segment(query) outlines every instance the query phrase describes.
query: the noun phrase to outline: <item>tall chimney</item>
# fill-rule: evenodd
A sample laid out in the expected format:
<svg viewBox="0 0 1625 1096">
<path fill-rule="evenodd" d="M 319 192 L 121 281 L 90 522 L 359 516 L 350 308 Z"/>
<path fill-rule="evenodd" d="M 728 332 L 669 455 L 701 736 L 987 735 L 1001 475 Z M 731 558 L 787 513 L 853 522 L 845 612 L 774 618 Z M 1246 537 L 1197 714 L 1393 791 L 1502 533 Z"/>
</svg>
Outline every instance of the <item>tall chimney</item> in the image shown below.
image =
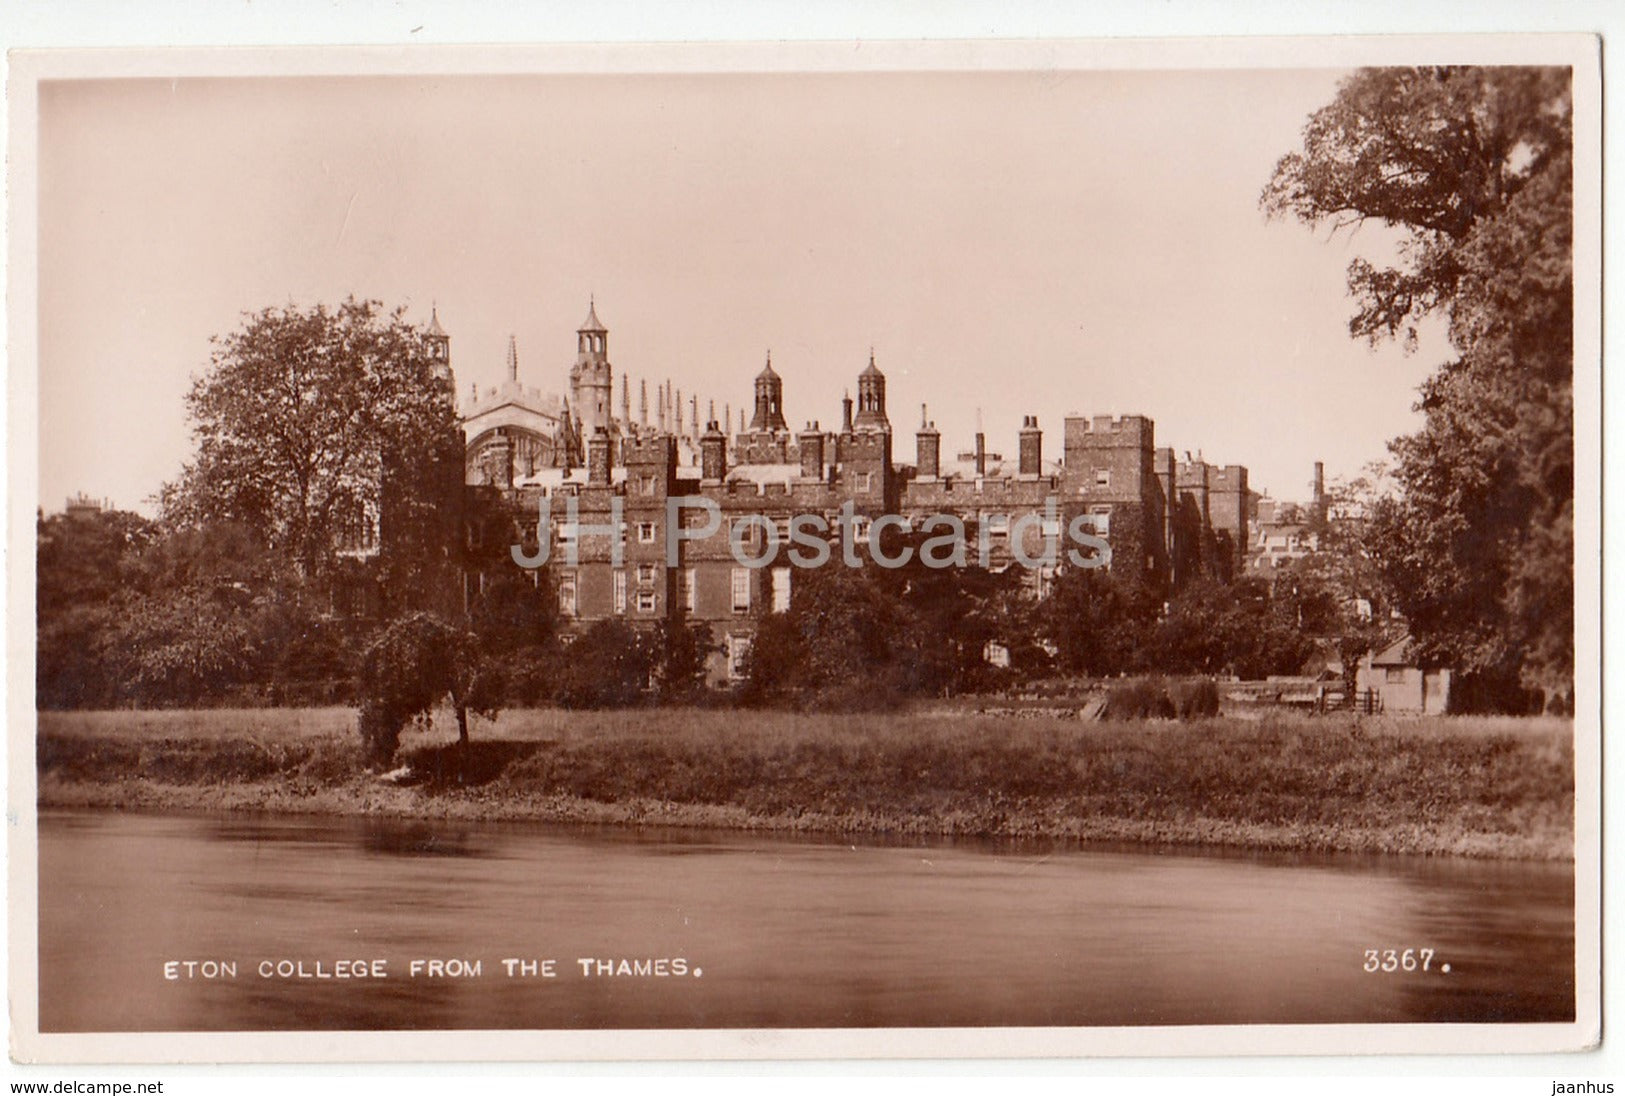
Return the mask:
<svg viewBox="0 0 1625 1096">
<path fill-rule="evenodd" d="M 842 434 L 851 434 L 853 427 L 853 402 L 848 392 L 843 394 L 842 404 L 843 410 Z"/>
<path fill-rule="evenodd" d="M 921 403 L 922 417 L 921 425 L 917 433 L 917 476 L 923 478 L 935 478 L 940 476 L 940 435 L 933 423 L 926 418 L 926 405 Z"/>
<path fill-rule="evenodd" d="M 608 486 L 610 482 L 611 441 L 606 428 L 599 426 L 588 440 L 588 484 L 599 486 Z"/>
<path fill-rule="evenodd" d="M 1023 426 L 1019 436 L 1019 474 L 1025 476 L 1038 476 L 1041 472 L 1042 434 L 1039 428 L 1036 414 L 1024 417 Z"/>
<path fill-rule="evenodd" d="M 817 422 L 813 421 L 808 423 L 797 439 L 800 459 L 800 474 L 804 479 L 822 479 L 824 464 L 824 437 Z"/>
<path fill-rule="evenodd" d="M 726 436 L 721 430 L 715 419 L 708 422 L 706 430 L 700 440 L 702 471 L 702 480 L 721 482 L 726 472 Z"/>
<path fill-rule="evenodd" d="M 985 475 L 986 465 L 985 434 L 979 430 L 975 433 L 974 466 L 976 476 L 981 477 Z"/>
</svg>

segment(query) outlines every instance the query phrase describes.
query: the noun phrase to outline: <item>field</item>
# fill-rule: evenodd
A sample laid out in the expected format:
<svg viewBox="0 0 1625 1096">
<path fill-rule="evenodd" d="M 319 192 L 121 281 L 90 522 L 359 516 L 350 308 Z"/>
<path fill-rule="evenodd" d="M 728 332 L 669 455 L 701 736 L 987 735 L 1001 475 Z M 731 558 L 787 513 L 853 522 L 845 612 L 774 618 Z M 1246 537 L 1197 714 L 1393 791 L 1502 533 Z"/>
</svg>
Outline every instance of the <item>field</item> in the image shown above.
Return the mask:
<svg viewBox="0 0 1625 1096">
<path fill-rule="evenodd" d="M 1310 717 L 1286 713 L 1191 722 L 1095 723 L 1042 714 L 1021 718 L 969 714 L 827 715 L 726 711 L 506 712 L 494 723 L 474 720 L 470 747 L 460 752 L 449 716 L 404 736 L 400 759 L 412 772 L 393 783 L 362 771 L 352 709 L 239 711 L 41 712 L 37 742 L 40 806 L 274 811 L 903 834 L 952 834 L 1288 849 L 1565 859 L 1573 856 L 1573 727 L 1564 719 Z"/>
</svg>

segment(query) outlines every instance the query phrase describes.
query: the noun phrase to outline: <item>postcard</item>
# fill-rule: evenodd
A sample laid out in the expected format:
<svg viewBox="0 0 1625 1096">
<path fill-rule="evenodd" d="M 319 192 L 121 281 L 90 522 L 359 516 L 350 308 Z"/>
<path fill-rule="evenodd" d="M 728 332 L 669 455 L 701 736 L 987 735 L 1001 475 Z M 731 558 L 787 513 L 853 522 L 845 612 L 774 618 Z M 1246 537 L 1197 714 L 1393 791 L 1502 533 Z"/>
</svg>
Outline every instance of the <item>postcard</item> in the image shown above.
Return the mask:
<svg viewBox="0 0 1625 1096">
<path fill-rule="evenodd" d="M 1589 36 L 23 52 L 12 58 L 10 970 L 14 1057 L 28 1063 L 1553 1052 L 1591 1048 L 1600 1037 L 1600 42 Z"/>
</svg>

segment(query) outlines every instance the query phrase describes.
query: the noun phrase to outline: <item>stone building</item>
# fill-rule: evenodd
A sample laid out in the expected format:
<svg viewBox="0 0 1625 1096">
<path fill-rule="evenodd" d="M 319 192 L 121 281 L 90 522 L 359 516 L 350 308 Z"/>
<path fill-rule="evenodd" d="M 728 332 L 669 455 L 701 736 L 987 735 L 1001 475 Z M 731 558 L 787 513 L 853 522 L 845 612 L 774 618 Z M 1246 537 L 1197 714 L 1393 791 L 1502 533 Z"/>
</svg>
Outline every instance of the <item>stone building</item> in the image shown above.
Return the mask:
<svg viewBox="0 0 1625 1096">
<path fill-rule="evenodd" d="M 713 400 L 701 430 L 696 396 L 685 406 L 669 382 L 656 387 L 656 421 L 650 422 L 647 382 L 640 384 L 640 418 L 632 420 L 628 381 L 622 377 L 621 415 L 615 416 L 607 337 L 593 305 L 579 334 L 568 402 L 520 385 L 512 347 L 505 386 L 474 394 L 464 414 L 468 489 L 498 492 L 529 552 L 544 532 L 567 637 L 598 620 L 619 617 L 637 626 L 676 617 L 709 626 L 719 652 L 710 670 L 713 683 L 740 675 L 758 614 L 787 609 L 796 571 L 791 555 L 792 521 L 819 519 L 834 557 L 828 565 L 842 565 L 839 529 L 847 524 L 853 541 L 864 543 L 875 522 L 907 520 L 916 531 L 928 519 L 953 517 L 967 530 L 967 560 L 996 568 L 1027 565 L 1033 594 L 1042 597 L 1066 558 L 1068 530 L 1090 531 L 1110 545 L 1109 567 L 1167 591 L 1203 570 L 1229 577 L 1245 547 L 1247 469 L 1174 461 L 1172 449 L 1156 449 L 1153 421 L 1143 415 L 1065 417 L 1058 460 L 1045 458 L 1045 432 L 1036 414 L 1023 418 L 1015 463 L 989 452 L 979 429 L 972 449 L 944 460 L 941 437 L 923 405 L 910 454 L 899 453 L 883 374 L 872 350 L 833 429 L 812 418 L 791 429 L 784 382 L 769 358 L 753 383 L 753 406 L 733 432 L 731 407 L 718 420 Z M 705 505 L 669 506 L 672 499 L 705 499 Z M 464 596 L 478 593 L 478 576 L 471 576 Z"/>
</svg>

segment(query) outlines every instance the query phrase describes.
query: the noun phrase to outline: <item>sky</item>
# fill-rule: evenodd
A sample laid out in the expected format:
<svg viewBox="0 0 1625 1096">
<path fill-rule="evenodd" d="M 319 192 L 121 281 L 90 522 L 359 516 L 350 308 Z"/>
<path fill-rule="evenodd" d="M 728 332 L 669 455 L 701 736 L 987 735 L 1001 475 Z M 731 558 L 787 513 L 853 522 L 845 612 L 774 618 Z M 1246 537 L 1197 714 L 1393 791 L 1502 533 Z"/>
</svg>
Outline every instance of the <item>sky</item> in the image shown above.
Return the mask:
<svg viewBox="0 0 1625 1096">
<path fill-rule="evenodd" d="M 910 460 L 922 401 L 951 449 L 968 448 L 979 420 L 993 449 L 1013 455 L 1023 415 L 1037 414 L 1049 456 L 1059 456 L 1063 416 L 1139 413 L 1154 419 L 1157 444 L 1250 468 L 1252 486 L 1284 499 L 1304 499 L 1315 460 L 1334 481 L 1385 455 L 1386 440 L 1418 427 L 1415 387 L 1448 353 L 1435 328 L 1414 354 L 1349 338 L 1345 269 L 1356 254 L 1384 259 L 1393 241 L 1375 229 L 1337 235 L 1263 217 L 1257 199 L 1278 157 L 1297 147 L 1305 119 L 1336 92 L 1338 70 L 1059 71 L 973 72 L 210 78 L 48 81 L 39 88 L 39 323 L 41 505 L 52 511 L 77 491 L 140 510 L 192 452 L 183 395 L 209 362 L 210 341 L 261 308 L 374 297 L 427 323 L 432 305 L 449 333 L 459 392 L 500 381 L 511 334 L 524 382 L 563 393 L 590 295 L 606 327 L 617 377 L 661 383 L 741 408 L 770 349 L 793 429 L 814 418 L 830 428 L 871 351 L 886 375 L 896 454 Z"/>
</svg>

